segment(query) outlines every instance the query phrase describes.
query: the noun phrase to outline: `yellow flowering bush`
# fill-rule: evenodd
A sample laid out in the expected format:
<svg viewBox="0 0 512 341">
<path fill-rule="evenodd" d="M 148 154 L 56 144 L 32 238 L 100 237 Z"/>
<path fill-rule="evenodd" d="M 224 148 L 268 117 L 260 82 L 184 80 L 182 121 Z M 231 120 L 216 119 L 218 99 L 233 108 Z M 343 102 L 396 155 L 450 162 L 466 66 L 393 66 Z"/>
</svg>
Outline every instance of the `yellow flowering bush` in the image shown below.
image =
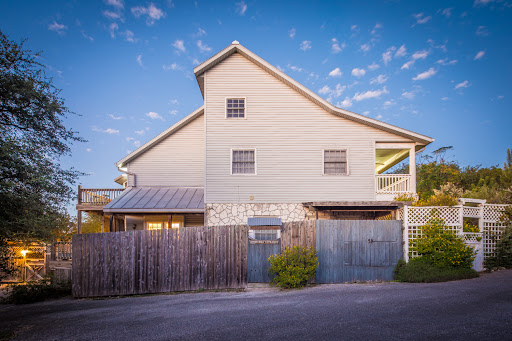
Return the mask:
<svg viewBox="0 0 512 341">
<path fill-rule="evenodd" d="M 473 248 L 465 244 L 461 238 L 452 231 L 447 228 L 442 220 L 434 220 L 422 227 L 422 236 L 416 239 L 411 242 L 411 250 L 416 251 L 423 260 L 429 262 L 438 267 L 452 267 L 471 268 L 475 256 L 475 252 Z"/>
<path fill-rule="evenodd" d="M 308 248 L 301 246 L 296 246 L 290 249 L 287 249 L 282 253 L 278 255 L 273 255 L 269 257 L 270 267 L 269 272 L 275 275 L 272 281 L 272 283 L 282 288 L 297 288 L 305 286 L 315 277 L 318 264 L 318 259 L 316 249 L 312 248 Z"/>
</svg>

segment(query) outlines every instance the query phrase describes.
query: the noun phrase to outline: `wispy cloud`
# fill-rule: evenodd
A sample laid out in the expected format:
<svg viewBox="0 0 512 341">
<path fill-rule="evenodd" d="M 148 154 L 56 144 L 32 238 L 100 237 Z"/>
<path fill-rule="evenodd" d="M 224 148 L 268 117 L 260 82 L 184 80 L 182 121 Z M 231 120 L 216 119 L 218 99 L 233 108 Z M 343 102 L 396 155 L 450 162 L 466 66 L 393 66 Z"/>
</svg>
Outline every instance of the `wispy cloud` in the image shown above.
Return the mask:
<svg viewBox="0 0 512 341">
<path fill-rule="evenodd" d="M 411 91 L 409 92 L 405 91 L 407 92 L 403 92 L 402 95 L 402 97 L 409 99 L 414 99 L 415 95 L 415 93 Z"/>
<path fill-rule="evenodd" d="M 350 108 L 353 104 L 352 99 L 348 97 L 347 97 L 342 101 L 337 103 L 336 106 L 342 108 Z"/>
<path fill-rule="evenodd" d="M 475 8 L 477 6 L 485 6 L 490 3 L 494 2 L 494 0 L 475 0 L 474 3 Z"/>
<path fill-rule="evenodd" d="M 387 87 L 383 87 L 382 89 L 372 91 L 368 91 L 360 93 L 356 93 L 353 97 L 354 102 L 355 101 L 360 101 L 373 98 L 379 98 L 382 94 L 386 94 L 390 92 L 385 88 Z"/>
<path fill-rule="evenodd" d="M 375 35 L 379 29 L 380 29 L 384 26 L 382 24 L 378 23 L 376 23 L 374 27 L 370 33 L 370 34 Z"/>
<path fill-rule="evenodd" d="M 81 30 L 80 32 L 82 36 L 83 37 L 88 40 L 92 42 L 94 41 L 94 38 L 93 37 L 88 35 L 84 30 Z"/>
<path fill-rule="evenodd" d="M 129 42 L 134 43 L 138 40 L 135 36 L 133 32 L 129 30 L 125 30 L 127 31 L 120 33 L 125 36 L 125 40 Z"/>
<path fill-rule="evenodd" d="M 136 60 L 139 65 L 139 66 L 144 67 L 142 60 L 142 56 L 143 55 L 139 54 L 136 59 Z"/>
<path fill-rule="evenodd" d="M 447 58 L 443 59 L 441 59 L 436 62 L 437 63 L 444 66 L 453 65 L 457 64 L 458 62 L 458 60 L 450 60 Z"/>
<path fill-rule="evenodd" d="M 338 53 L 340 53 L 346 46 L 346 44 L 344 43 L 340 43 L 336 38 L 332 38 L 331 41 L 332 45 L 331 46 L 331 52 L 335 54 Z"/>
<path fill-rule="evenodd" d="M 176 70 L 181 70 L 180 66 L 175 62 L 167 65 L 162 65 L 163 70 L 167 71 L 171 70 L 175 71 Z"/>
<path fill-rule="evenodd" d="M 198 40 L 197 43 L 197 47 L 198 47 L 200 52 L 203 53 L 209 52 L 213 49 L 212 48 L 203 43 L 202 40 Z"/>
<path fill-rule="evenodd" d="M 365 75 L 366 73 L 365 69 L 355 68 L 351 71 L 352 76 L 359 78 Z"/>
<path fill-rule="evenodd" d="M 453 8 L 446 8 L 441 11 L 441 15 L 445 16 L 447 18 L 451 17 Z"/>
<path fill-rule="evenodd" d="M 296 66 L 289 64 L 286 66 L 291 70 L 297 72 L 302 72 L 303 70 L 303 69 L 297 66 Z"/>
<path fill-rule="evenodd" d="M 434 68 L 430 68 L 430 69 L 417 75 L 417 76 L 412 79 L 414 80 L 424 80 L 429 78 L 436 74 L 437 72 Z"/>
<path fill-rule="evenodd" d="M 112 114 L 107 114 L 108 118 L 109 116 L 110 118 L 116 120 L 120 120 L 124 118 L 121 116 L 116 116 Z"/>
<path fill-rule="evenodd" d="M 376 77 L 372 79 L 371 78 L 370 84 L 381 84 L 385 83 L 388 79 L 389 78 L 385 75 L 381 74 Z"/>
<path fill-rule="evenodd" d="M 186 49 L 184 45 L 184 41 L 179 39 L 176 39 L 172 45 L 172 46 L 179 51 L 184 52 L 186 52 Z"/>
<path fill-rule="evenodd" d="M 245 15 L 246 12 L 248 8 L 247 3 L 246 5 L 245 1 L 240 1 L 242 2 L 235 3 L 235 12 L 242 16 Z"/>
<path fill-rule="evenodd" d="M 382 54 L 382 59 L 385 65 L 387 65 L 392 59 L 393 52 L 396 50 L 396 47 L 392 46 L 386 50 L 387 51 Z"/>
<path fill-rule="evenodd" d="M 302 43 L 301 41 L 300 48 L 301 50 L 305 51 L 309 49 L 311 49 L 311 41 L 305 40 Z"/>
<path fill-rule="evenodd" d="M 412 59 L 415 60 L 422 59 L 426 59 L 429 54 L 429 51 L 427 50 L 420 50 L 422 51 L 417 51 L 412 55 Z"/>
<path fill-rule="evenodd" d="M 424 24 L 431 20 L 433 18 L 430 16 L 425 16 L 424 13 L 419 13 L 417 14 L 413 14 L 413 16 L 416 20 L 416 24 Z"/>
<path fill-rule="evenodd" d="M 485 53 L 485 51 L 480 51 L 475 55 L 474 60 L 478 60 L 484 57 Z"/>
<path fill-rule="evenodd" d="M 122 17 L 122 13 L 119 11 L 104 10 L 103 13 L 103 15 L 109 19 L 114 20 L 121 19 Z"/>
<path fill-rule="evenodd" d="M 134 131 L 134 133 L 140 136 L 144 135 L 145 134 L 145 130 L 144 129 L 140 129 L 142 130 Z"/>
<path fill-rule="evenodd" d="M 414 63 L 414 61 L 412 60 L 410 61 L 409 61 L 405 63 L 401 66 L 401 69 L 410 69 L 410 68 Z"/>
<path fill-rule="evenodd" d="M 113 7 L 118 8 L 120 9 L 124 8 L 124 1 L 122 0 L 105 0 L 105 3 L 108 5 L 115 6 Z"/>
<path fill-rule="evenodd" d="M 370 65 L 367 66 L 368 70 L 373 71 L 379 68 L 380 66 L 374 62 Z"/>
<path fill-rule="evenodd" d="M 117 129 L 109 128 L 105 129 L 101 129 L 95 126 L 93 126 L 92 129 L 93 131 L 98 132 L 110 134 L 119 134 L 120 131 Z"/>
<path fill-rule="evenodd" d="M 205 30 L 199 27 L 197 32 L 193 35 L 196 37 L 200 37 L 203 36 L 207 34 Z"/>
<path fill-rule="evenodd" d="M 120 28 L 119 27 L 117 23 L 112 23 L 109 27 L 109 31 L 111 38 L 115 38 L 116 31 Z"/>
<path fill-rule="evenodd" d="M 401 46 L 399 47 L 401 48 L 398 48 L 395 54 L 395 57 L 402 57 L 406 55 L 406 51 L 405 44 Z"/>
<path fill-rule="evenodd" d="M 370 44 L 366 43 L 367 44 L 363 44 L 360 46 L 360 50 L 364 52 L 368 52 L 371 48 Z"/>
<path fill-rule="evenodd" d="M 63 35 L 67 29 L 67 26 L 63 25 L 65 24 L 60 24 L 55 21 L 48 26 L 49 31 L 50 30 L 56 32 L 60 35 Z"/>
<path fill-rule="evenodd" d="M 475 34 L 482 37 L 485 37 L 489 35 L 489 32 L 486 26 L 479 26 L 476 31 Z"/>
<path fill-rule="evenodd" d="M 329 73 L 329 77 L 340 77 L 342 76 L 342 72 L 341 72 L 340 68 L 336 68 L 334 69 L 330 72 Z"/>
<path fill-rule="evenodd" d="M 470 85 L 471 87 L 471 85 L 468 80 L 466 80 L 462 82 L 457 84 L 458 85 L 455 85 L 454 89 L 468 88 Z"/>
<path fill-rule="evenodd" d="M 157 7 L 152 3 L 150 3 L 147 7 L 141 6 L 132 7 L 131 10 L 132 14 L 137 18 L 141 17 L 142 16 L 146 16 L 146 24 L 149 26 L 153 25 L 155 22 L 165 17 L 166 16 L 165 12 L 160 9 Z"/>
<path fill-rule="evenodd" d="M 296 33 L 296 28 L 293 28 L 288 31 L 289 37 L 293 39 L 295 37 Z"/>
<path fill-rule="evenodd" d="M 164 118 L 157 113 L 155 112 L 149 112 L 145 114 L 147 115 L 146 116 L 154 120 L 155 119 L 164 120 Z"/>
</svg>

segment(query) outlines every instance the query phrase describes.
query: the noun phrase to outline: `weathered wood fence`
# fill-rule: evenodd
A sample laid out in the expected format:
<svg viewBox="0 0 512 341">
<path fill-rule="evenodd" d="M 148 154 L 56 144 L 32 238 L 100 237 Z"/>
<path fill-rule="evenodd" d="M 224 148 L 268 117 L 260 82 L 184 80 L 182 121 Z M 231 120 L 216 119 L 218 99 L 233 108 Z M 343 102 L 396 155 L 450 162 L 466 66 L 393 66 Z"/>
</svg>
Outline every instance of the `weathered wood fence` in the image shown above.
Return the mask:
<svg viewBox="0 0 512 341">
<path fill-rule="evenodd" d="M 208 289 L 245 288 L 247 284 L 247 264 L 248 230 L 247 226 L 223 226 L 219 227 L 188 227 L 177 229 L 74 235 L 73 240 L 73 297 L 86 297 L 151 293 Z"/>
</svg>

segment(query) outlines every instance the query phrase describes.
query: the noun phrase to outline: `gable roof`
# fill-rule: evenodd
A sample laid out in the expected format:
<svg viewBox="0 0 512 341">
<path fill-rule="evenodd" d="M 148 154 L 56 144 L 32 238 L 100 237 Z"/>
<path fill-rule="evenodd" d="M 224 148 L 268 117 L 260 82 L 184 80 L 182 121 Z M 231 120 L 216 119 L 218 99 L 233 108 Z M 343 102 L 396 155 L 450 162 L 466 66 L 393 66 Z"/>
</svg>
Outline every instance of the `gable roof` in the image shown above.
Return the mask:
<svg viewBox="0 0 512 341">
<path fill-rule="evenodd" d="M 401 136 L 408 138 L 423 145 L 427 145 L 435 140 L 433 138 L 383 122 L 343 109 L 336 107 L 267 62 L 241 45 L 236 41 L 218 53 L 193 69 L 204 99 L 204 79 L 203 74 L 233 54 L 238 53 L 284 83 L 327 111 L 333 114 L 356 122 L 382 130 Z"/>
<path fill-rule="evenodd" d="M 200 116 L 204 113 L 204 105 L 203 105 L 184 118 L 173 125 L 131 153 L 126 156 L 115 164 L 118 168 L 123 167 L 130 161 L 134 159 L 152 147 L 157 144 L 162 140 L 176 132 L 185 126 L 196 118 Z"/>
</svg>

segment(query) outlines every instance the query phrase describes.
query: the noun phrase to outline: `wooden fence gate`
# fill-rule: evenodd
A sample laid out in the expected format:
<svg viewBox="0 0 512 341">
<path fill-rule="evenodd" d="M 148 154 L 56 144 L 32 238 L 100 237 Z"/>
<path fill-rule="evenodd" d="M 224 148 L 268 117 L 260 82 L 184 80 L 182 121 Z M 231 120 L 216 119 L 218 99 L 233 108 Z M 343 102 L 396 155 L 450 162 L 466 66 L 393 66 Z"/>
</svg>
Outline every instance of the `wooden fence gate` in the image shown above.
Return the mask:
<svg viewBox="0 0 512 341">
<path fill-rule="evenodd" d="M 271 281 L 272 279 L 269 273 L 269 263 L 268 258 L 272 255 L 280 253 L 280 240 L 249 240 L 248 251 L 248 282 L 254 282 L 267 283 Z"/>
<path fill-rule="evenodd" d="M 316 225 L 316 245 L 319 262 L 316 278 L 317 283 L 335 283 L 376 280 L 392 280 L 394 267 L 402 256 L 402 226 L 401 221 L 393 220 L 387 221 L 365 220 L 317 220 Z"/>
</svg>

